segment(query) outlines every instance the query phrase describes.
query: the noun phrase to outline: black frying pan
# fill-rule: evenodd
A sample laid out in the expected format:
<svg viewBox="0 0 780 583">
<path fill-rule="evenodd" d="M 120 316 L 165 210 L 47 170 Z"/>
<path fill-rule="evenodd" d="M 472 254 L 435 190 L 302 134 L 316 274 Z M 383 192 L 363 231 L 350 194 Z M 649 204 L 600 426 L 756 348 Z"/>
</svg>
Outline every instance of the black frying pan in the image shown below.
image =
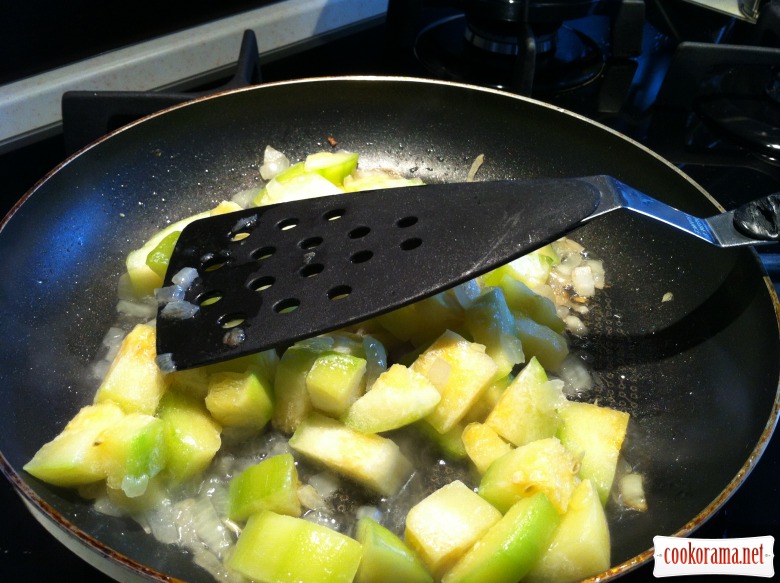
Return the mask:
<svg viewBox="0 0 780 583">
<path fill-rule="evenodd" d="M 273 84 L 204 99 L 133 124 L 74 156 L 41 182 L 5 220 L 0 231 L 0 293 L 4 314 L 0 324 L 0 447 L 2 468 L 43 523 L 90 559 L 120 578 L 209 580 L 182 551 L 157 544 L 134 524 L 98 515 L 72 493 L 47 486 L 22 473 L 21 466 L 93 396 L 97 383 L 86 370 L 114 317 L 115 287 L 126 255 L 167 222 L 193 213 L 256 183 L 261 152 L 268 143 L 297 159 L 328 146 L 327 137 L 335 137 L 340 147 L 360 152 L 363 167 L 389 166 L 428 182 L 463 181 L 474 157 L 486 154 L 479 179 L 608 174 L 684 211 L 705 216 L 718 211 L 712 199 L 678 170 L 636 143 L 580 117 L 514 95 L 447 83 L 401 79 L 351 78 Z M 597 297 L 590 319 L 591 334 L 583 348 L 591 352 L 598 380 L 595 399 L 631 412 L 629 458 L 646 477 L 650 512 L 612 516 L 614 576 L 650 559 L 653 535 L 689 534 L 727 499 L 758 460 L 777 420 L 779 355 L 777 298 L 752 249 L 718 250 L 635 217 L 618 215 L 592 222 L 574 235 L 606 262 L 609 289 Z M 660 301 L 670 291 L 674 301 Z"/>
</svg>

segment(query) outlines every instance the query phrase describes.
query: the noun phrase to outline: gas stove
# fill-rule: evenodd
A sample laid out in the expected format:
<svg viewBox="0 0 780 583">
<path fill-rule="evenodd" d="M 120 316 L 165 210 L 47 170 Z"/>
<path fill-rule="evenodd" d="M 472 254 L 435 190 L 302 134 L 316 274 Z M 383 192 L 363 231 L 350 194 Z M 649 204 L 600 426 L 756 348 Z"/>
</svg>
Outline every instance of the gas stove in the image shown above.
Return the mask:
<svg viewBox="0 0 780 583">
<path fill-rule="evenodd" d="M 441 78 L 495 87 L 562 106 L 630 136 L 680 167 L 728 209 L 780 189 L 780 2 L 742 2 L 745 12 L 737 15 L 721 2 L 722 13 L 690 3 L 659 0 L 600 0 L 503 2 L 499 0 L 393 0 L 355 19 L 340 19 L 325 33 L 271 46 L 264 42 L 262 27 L 249 36 L 233 30 L 233 47 L 244 41 L 237 66 L 233 57 L 204 71 L 186 70 L 186 79 L 160 81 L 153 95 L 129 73 L 128 83 L 96 87 L 72 84 L 62 109 L 48 110 L 44 125 L 22 120 L 18 135 L 0 137 L 0 176 L 3 180 L 2 211 L 7 211 L 38 179 L 77 149 L 117 126 L 160 107 L 185 100 L 215 88 L 307 77 L 352 74 L 382 74 Z M 35 523 L 5 480 L 0 488 L 7 526 L 0 535 L 0 572 L 6 579 L 49 580 L 71 578 L 86 582 L 110 580 L 70 553 Z M 780 471 L 780 441 L 775 436 L 748 480 L 694 536 L 713 538 L 780 535 L 780 499 L 776 477 Z M 223 30 L 229 17 L 198 25 L 195 30 L 207 41 Z M 761 256 L 776 285 L 780 282 L 780 255 L 770 250 Z M 651 581 L 652 563 L 627 575 L 625 581 Z M 289 16 L 303 4 L 296 1 L 271 3 Z M 97 122 L 84 114 L 105 107 L 106 111 Z M 168 36 L 152 39 L 158 51 Z M 351 2 L 336 3 L 347 11 Z M 145 96 L 127 93 L 136 88 Z M 135 51 L 145 54 L 141 42 Z"/>
</svg>

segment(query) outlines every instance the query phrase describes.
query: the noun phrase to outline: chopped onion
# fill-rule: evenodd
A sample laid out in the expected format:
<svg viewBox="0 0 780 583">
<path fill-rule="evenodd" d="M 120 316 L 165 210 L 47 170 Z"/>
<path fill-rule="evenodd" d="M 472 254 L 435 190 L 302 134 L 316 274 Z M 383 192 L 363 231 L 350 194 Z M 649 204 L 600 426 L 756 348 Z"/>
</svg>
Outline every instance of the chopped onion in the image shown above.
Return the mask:
<svg viewBox="0 0 780 583">
<path fill-rule="evenodd" d="M 269 181 L 277 175 L 290 167 L 290 162 L 286 155 L 270 146 L 266 146 L 264 153 L 263 162 L 260 168 L 260 174 L 263 180 Z"/>
<path fill-rule="evenodd" d="M 621 503 L 625 506 L 641 512 L 646 511 L 648 507 L 643 484 L 643 475 L 636 473 L 629 473 L 620 477 L 618 486 L 620 499 Z"/>
<path fill-rule="evenodd" d="M 121 488 L 128 497 L 129 498 L 134 498 L 142 495 L 146 492 L 150 479 L 149 475 L 144 475 L 136 477 L 128 475 L 125 475 L 122 480 L 121 484 Z"/>
<path fill-rule="evenodd" d="M 193 524 L 197 535 L 207 548 L 218 555 L 232 545 L 231 534 L 220 519 L 211 501 L 208 497 L 202 497 L 197 500 L 192 507 Z"/>
<path fill-rule="evenodd" d="M 314 475 L 309 479 L 309 483 L 319 494 L 324 499 L 330 498 L 340 487 L 340 482 L 337 476 L 328 472 L 321 472 Z"/>
<path fill-rule="evenodd" d="M 387 353 L 383 344 L 371 336 L 365 336 L 363 339 L 363 347 L 366 358 L 366 371 L 365 375 L 366 385 L 366 390 L 369 390 L 378 377 L 387 369 Z"/>
<path fill-rule="evenodd" d="M 127 333 L 121 328 L 115 327 L 111 327 L 102 339 L 101 344 L 107 349 L 106 354 L 102 357 L 106 361 L 110 361 L 114 359 Z"/>
<path fill-rule="evenodd" d="M 210 488 L 209 497 L 215 509 L 219 516 L 228 516 L 230 503 L 229 490 L 227 484 L 220 479 L 216 483 L 213 488 Z"/>
<path fill-rule="evenodd" d="M 378 523 L 381 523 L 382 516 L 382 512 L 378 508 L 374 506 L 360 506 L 356 512 L 356 518 L 359 520 L 366 517 L 371 519 Z"/>
<path fill-rule="evenodd" d="M 603 262 L 600 260 L 596 260 L 590 259 L 585 262 L 590 268 L 593 275 L 594 284 L 596 289 L 603 289 L 605 285 L 605 270 L 603 266 Z"/>
<path fill-rule="evenodd" d="M 131 279 L 130 278 L 129 273 L 125 272 L 120 276 L 117 287 L 117 294 L 119 299 L 130 300 L 136 296 Z"/>
<path fill-rule="evenodd" d="M 107 516 L 119 517 L 124 515 L 124 512 L 105 495 L 103 495 L 95 499 L 93 506 L 96 511 Z"/>
<path fill-rule="evenodd" d="M 223 336 L 223 343 L 227 346 L 232 347 L 236 347 L 242 344 L 246 339 L 246 334 L 245 330 L 241 327 L 234 327 Z"/>
<path fill-rule="evenodd" d="M 467 174 L 466 182 L 470 182 L 474 181 L 477 172 L 484 162 L 484 154 L 479 154 L 475 159 L 472 164 Z"/>
<path fill-rule="evenodd" d="M 340 531 L 341 525 L 339 521 L 335 517 L 328 513 L 317 510 L 311 510 L 303 514 L 302 518 L 310 522 L 324 526 L 336 531 Z"/>
<path fill-rule="evenodd" d="M 230 200 L 244 209 L 254 206 L 254 201 L 261 189 L 259 188 L 252 188 L 250 189 L 243 190 L 231 196 Z"/>
<path fill-rule="evenodd" d="M 178 271 L 172 278 L 172 283 L 182 286 L 185 290 L 189 288 L 197 277 L 198 277 L 198 273 L 196 269 L 191 267 L 185 267 Z"/>
<path fill-rule="evenodd" d="M 202 548 L 193 549 L 193 562 L 211 575 L 217 581 L 223 580 L 227 581 L 230 575 L 227 568 L 214 553 Z"/>
<path fill-rule="evenodd" d="M 164 305 L 170 302 L 184 300 L 186 291 L 184 287 L 180 285 L 173 284 L 173 285 L 155 289 L 154 291 L 154 295 L 159 305 Z"/>
<path fill-rule="evenodd" d="M 199 306 L 183 300 L 176 300 L 166 304 L 164 308 L 160 312 L 160 317 L 168 319 L 187 319 L 193 317 L 199 310 Z"/>
<path fill-rule="evenodd" d="M 175 372 L 177 368 L 174 361 L 173 362 L 172 353 L 162 353 L 164 354 L 159 354 L 155 357 L 155 361 L 159 369 L 164 373 L 168 373 Z"/>
<path fill-rule="evenodd" d="M 94 362 L 91 366 L 91 373 L 93 378 L 101 380 L 104 379 L 111 365 L 111 361 L 106 359 Z"/>
<path fill-rule="evenodd" d="M 564 322 L 571 333 L 578 336 L 582 336 L 586 334 L 588 330 L 587 326 L 583 323 L 581 319 L 574 315 L 570 315 L 564 318 Z"/>
<path fill-rule="evenodd" d="M 584 362 L 575 353 L 571 353 L 566 356 L 557 372 L 557 376 L 563 381 L 564 385 L 563 390 L 565 395 L 569 397 L 578 397 L 591 391 L 593 387 L 593 379 Z"/>
<path fill-rule="evenodd" d="M 180 539 L 180 534 L 176 522 L 176 517 L 171 500 L 167 498 L 163 500 L 151 510 L 146 512 L 144 517 L 150 529 L 151 533 L 156 539 L 165 544 L 171 544 L 178 543 Z"/>
<path fill-rule="evenodd" d="M 305 484 L 297 489 L 298 498 L 303 506 L 308 509 L 323 512 L 327 512 L 332 510 L 326 501 L 314 487 L 310 484 Z"/>
<path fill-rule="evenodd" d="M 595 295 L 595 284 L 593 274 L 589 265 L 575 267 L 572 272 L 572 283 L 576 294 L 587 299 Z"/>
<path fill-rule="evenodd" d="M 253 229 L 257 224 L 258 216 L 257 214 L 253 214 L 253 215 L 239 219 L 233 227 L 232 230 L 233 233 L 239 233 L 249 229 Z"/>
<path fill-rule="evenodd" d="M 144 319 L 152 318 L 155 316 L 157 309 L 156 303 L 125 300 L 119 300 L 116 307 L 117 312 L 121 314 L 135 318 Z"/>
</svg>

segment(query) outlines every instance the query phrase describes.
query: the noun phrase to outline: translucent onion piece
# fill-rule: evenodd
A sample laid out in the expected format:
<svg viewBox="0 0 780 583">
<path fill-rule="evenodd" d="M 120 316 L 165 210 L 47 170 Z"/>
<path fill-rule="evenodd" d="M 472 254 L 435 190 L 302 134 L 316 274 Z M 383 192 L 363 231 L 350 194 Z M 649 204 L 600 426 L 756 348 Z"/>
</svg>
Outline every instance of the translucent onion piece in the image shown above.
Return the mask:
<svg viewBox="0 0 780 583">
<path fill-rule="evenodd" d="M 369 390 L 378 377 L 386 370 L 388 365 L 387 360 L 387 353 L 383 344 L 371 336 L 366 336 L 363 340 L 363 347 L 366 357 L 366 371 L 365 375 L 366 385 L 366 389 Z"/>
<path fill-rule="evenodd" d="M 569 397 L 579 397 L 591 391 L 594 383 L 593 378 L 584 362 L 574 353 L 568 354 L 557 372 L 558 377 L 563 381 L 564 385 L 563 390 L 565 395 Z"/>
<path fill-rule="evenodd" d="M 159 305 L 164 305 L 173 301 L 179 301 L 184 300 L 186 290 L 183 286 L 174 284 L 174 285 L 158 288 L 154 290 L 154 295 Z"/>
<path fill-rule="evenodd" d="M 314 511 L 327 512 L 331 510 L 331 508 L 323 498 L 311 484 L 307 484 L 298 488 L 297 492 L 299 500 L 304 507 Z"/>
<path fill-rule="evenodd" d="M 124 315 L 135 318 L 144 319 L 152 318 L 155 316 L 157 309 L 156 303 L 139 301 L 119 300 L 116 307 L 117 312 Z"/>
<path fill-rule="evenodd" d="M 192 508 L 193 524 L 198 537 L 205 545 L 210 550 L 218 556 L 233 544 L 231 532 L 225 526 L 222 522 L 209 498 L 204 497 L 197 500 Z"/>
<path fill-rule="evenodd" d="M 172 353 L 164 353 L 156 356 L 155 361 L 159 369 L 164 373 L 170 373 L 176 371 L 176 366 L 172 358 Z"/>
<path fill-rule="evenodd" d="M 623 505 L 638 511 L 644 512 L 648 509 L 643 483 L 643 475 L 636 473 L 630 473 L 620 477 L 619 484 L 619 491 L 620 499 Z"/>
<path fill-rule="evenodd" d="M 160 312 L 160 316 L 167 319 L 187 319 L 193 317 L 199 310 L 199 306 L 183 300 L 177 300 L 167 303 L 164 308 Z"/>
<path fill-rule="evenodd" d="M 470 182 L 474 181 L 476 174 L 484 162 L 484 154 L 479 154 L 475 159 L 472 164 L 467 174 L 466 182 Z"/>
<path fill-rule="evenodd" d="M 578 336 L 582 336 L 587 334 L 588 329 L 581 319 L 574 315 L 570 315 L 564 318 L 564 322 L 568 330 L 573 334 Z"/>
<path fill-rule="evenodd" d="M 145 518 L 152 535 L 158 540 L 165 544 L 174 544 L 179 542 L 180 538 L 179 530 L 176 524 L 176 518 L 172 503 L 169 499 L 165 499 L 153 509 L 145 513 Z"/>
<path fill-rule="evenodd" d="M 365 517 L 367 517 L 381 524 L 382 517 L 382 513 L 377 507 L 373 506 L 360 506 L 356 512 L 356 518 L 359 520 Z"/>
<path fill-rule="evenodd" d="M 260 174 L 263 180 L 268 181 L 276 176 L 290 167 L 290 162 L 286 155 L 270 146 L 266 146 L 264 153 L 263 162 L 260 168 Z"/>
<path fill-rule="evenodd" d="M 595 295 L 595 283 L 592 270 L 589 265 L 575 267 L 572 273 L 572 283 L 576 294 L 587 299 Z"/>
<path fill-rule="evenodd" d="M 334 474 L 327 472 L 321 472 L 314 475 L 309 479 L 309 483 L 318 493 L 322 498 L 328 500 L 341 486 L 339 478 Z"/>
<path fill-rule="evenodd" d="M 172 278 L 172 283 L 179 285 L 186 289 L 190 289 L 189 288 L 197 277 L 198 277 L 198 273 L 196 269 L 191 267 L 185 267 L 176 273 Z"/>
</svg>

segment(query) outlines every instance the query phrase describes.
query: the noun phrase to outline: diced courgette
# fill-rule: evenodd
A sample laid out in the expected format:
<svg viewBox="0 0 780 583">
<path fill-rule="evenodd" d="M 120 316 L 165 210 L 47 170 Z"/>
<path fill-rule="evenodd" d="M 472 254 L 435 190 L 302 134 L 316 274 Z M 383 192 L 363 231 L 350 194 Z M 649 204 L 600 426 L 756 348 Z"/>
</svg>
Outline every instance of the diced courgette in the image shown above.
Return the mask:
<svg viewBox="0 0 780 583">
<path fill-rule="evenodd" d="M 251 580 L 273 583 L 351 583 L 359 566 L 363 549 L 358 541 L 329 528 L 299 518 L 278 514 L 267 510 L 252 515 L 244 528 L 228 561 L 229 567 Z"/>
<path fill-rule="evenodd" d="M 313 412 L 299 425 L 289 442 L 290 446 L 296 451 L 309 458 L 324 465 L 335 472 L 350 478 L 376 492 L 388 496 L 395 495 L 413 472 L 413 466 L 392 440 L 373 434 L 363 434 L 347 427 L 335 419 Z"/>
</svg>

